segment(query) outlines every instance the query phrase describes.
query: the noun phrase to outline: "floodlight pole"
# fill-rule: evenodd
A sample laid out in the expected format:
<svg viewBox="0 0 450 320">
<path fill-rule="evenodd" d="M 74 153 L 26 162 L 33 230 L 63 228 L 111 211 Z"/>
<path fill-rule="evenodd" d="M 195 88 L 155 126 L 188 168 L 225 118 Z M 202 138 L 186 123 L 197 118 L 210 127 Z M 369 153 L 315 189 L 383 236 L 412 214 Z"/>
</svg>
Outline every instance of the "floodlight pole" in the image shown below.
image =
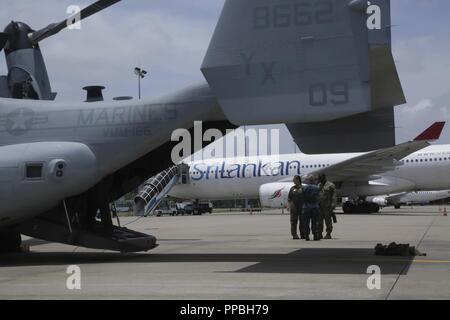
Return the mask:
<svg viewBox="0 0 450 320">
<path fill-rule="evenodd" d="M 142 69 L 138 67 L 137 66 L 134 70 L 134 71 L 138 78 L 138 91 L 139 101 L 141 98 L 141 79 L 144 79 L 146 74 L 147 74 L 147 71 Z"/>
<path fill-rule="evenodd" d="M 141 76 L 138 76 L 138 95 L 140 101 L 141 99 Z"/>
</svg>

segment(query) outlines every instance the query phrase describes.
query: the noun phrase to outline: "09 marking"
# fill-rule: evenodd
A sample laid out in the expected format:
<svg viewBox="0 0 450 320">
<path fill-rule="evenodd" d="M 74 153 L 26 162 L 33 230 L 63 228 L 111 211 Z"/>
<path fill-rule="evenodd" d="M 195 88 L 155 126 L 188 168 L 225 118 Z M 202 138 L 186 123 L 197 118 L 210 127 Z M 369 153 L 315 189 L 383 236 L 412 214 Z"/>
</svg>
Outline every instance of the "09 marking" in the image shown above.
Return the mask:
<svg viewBox="0 0 450 320">
<path fill-rule="evenodd" d="M 327 105 L 329 101 L 332 105 L 344 105 L 349 103 L 349 87 L 347 81 L 337 81 L 330 84 L 324 83 L 318 83 L 310 85 L 309 90 L 309 105 L 314 107 Z"/>
</svg>

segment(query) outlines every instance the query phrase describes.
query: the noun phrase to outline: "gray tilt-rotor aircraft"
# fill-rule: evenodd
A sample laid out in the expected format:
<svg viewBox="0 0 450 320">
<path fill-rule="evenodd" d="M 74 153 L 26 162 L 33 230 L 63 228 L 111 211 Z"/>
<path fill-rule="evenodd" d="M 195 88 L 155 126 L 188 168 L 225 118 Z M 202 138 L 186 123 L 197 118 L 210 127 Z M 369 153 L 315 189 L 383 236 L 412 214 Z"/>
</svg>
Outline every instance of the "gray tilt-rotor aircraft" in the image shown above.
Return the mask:
<svg viewBox="0 0 450 320">
<path fill-rule="evenodd" d="M 226 0 L 223 10 L 201 68 L 207 82 L 177 92 L 167 97 L 150 101 L 114 101 L 60 103 L 55 101 L 39 43 L 62 30 L 75 21 L 75 16 L 36 31 L 23 22 L 11 22 L 0 35 L 0 48 L 5 52 L 8 74 L 0 78 L 0 191 L 0 248 L 5 251 L 18 250 L 21 242 L 20 234 L 46 240 L 80 246 L 129 252 L 146 251 L 157 246 L 155 237 L 112 225 L 110 202 L 135 189 L 150 177 L 171 166 L 171 151 L 175 143 L 170 141 L 171 133 L 178 128 L 193 129 L 195 119 L 204 121 L 203 129 L 214 128 L 222 130 L 242 125 L 286 123 L 302 151 L 310 153 L 365 151 L 394 145 L 393 106 L 403 104 L 405 100 L 391 52 L 390 0 L 372 0 L 370 6 L 363 0 Z M 121 0 L 101 0 L 79 12 L 83 20 Z M 368 28 L 368 19 L 378 14 L 381 28 Z"/>
</svg>

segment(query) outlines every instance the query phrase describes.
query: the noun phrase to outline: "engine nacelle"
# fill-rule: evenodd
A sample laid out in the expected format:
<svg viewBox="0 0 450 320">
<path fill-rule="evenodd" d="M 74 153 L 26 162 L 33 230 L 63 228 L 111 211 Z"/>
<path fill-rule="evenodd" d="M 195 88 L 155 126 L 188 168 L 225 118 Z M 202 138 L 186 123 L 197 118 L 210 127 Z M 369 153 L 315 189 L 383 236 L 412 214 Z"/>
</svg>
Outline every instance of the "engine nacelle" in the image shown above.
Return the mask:
<svg viewBox="0 0 450 320">
<path fill-rule="evenodd" d="M 380 196 L 376 196 L 378 197 L 374 197 L 370 200 L 371 202 L 376 204 L 380 206 L 380 207 L 384 207 L 388 205 L 388 200 L 387 202 L 386 197 Z"/>
<path fill-rule="evenodd" d="M 288 198 L 289 192 L 293 184 L 291 183 L 269 183 L 260 186 L 259 190 L 259 194 L 260 200 L 262 207 L 271 208 L 286 208 L 288 202 Z"/>
<path fill-rule="evenodd" d="M 14 223 L 40 214 L 58 205 L 62 200 L 81 193 L 96 184 L 100 178 L 97 168 L 96 157 L 89 147 L 81 143 L 63 142 L 39 142 L 34 143 L 6 146 L 0 147 L 0 225 Z"/>
</svg>

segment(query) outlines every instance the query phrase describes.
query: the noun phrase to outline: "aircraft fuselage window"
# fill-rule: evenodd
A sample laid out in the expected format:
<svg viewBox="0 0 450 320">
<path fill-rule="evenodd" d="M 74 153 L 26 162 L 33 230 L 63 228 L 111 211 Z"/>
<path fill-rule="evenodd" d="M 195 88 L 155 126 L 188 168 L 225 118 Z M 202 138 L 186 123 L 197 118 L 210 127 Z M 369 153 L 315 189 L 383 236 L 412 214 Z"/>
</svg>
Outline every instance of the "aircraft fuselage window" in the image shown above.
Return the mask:
<svg viewBox="0 0 450 320">
<path fill-rule="evenodd" d="M 29 180 L 38 180 L 42 179 L 43 175 L 43 164 L 27 164 L 26 167 L 26 179 Z"/>
</svg>

